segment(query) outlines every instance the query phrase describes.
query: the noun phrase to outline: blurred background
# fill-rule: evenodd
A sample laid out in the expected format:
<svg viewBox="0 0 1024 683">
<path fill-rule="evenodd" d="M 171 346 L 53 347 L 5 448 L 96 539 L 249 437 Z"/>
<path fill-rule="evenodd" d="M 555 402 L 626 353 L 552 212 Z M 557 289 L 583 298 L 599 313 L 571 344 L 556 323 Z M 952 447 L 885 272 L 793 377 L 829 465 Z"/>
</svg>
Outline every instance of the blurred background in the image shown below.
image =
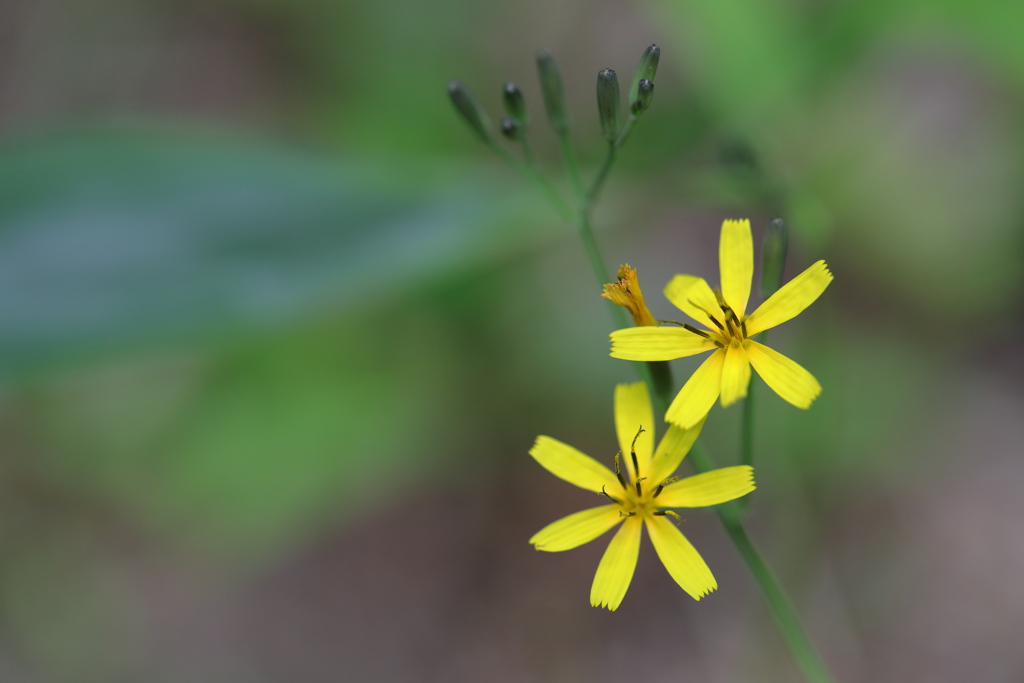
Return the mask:
<svg viewBox="0 0 1024 683">
<path fill-rule="evenodd" d="M 717 280 L 717 240 L 722 218 L 751 217 L 757 242 L 768 218 L 781 214 L 792 228 L 787 278 L 825 257 L 837 279 L 805 314 L 772 333 L 772 345 L 814 372 L 826 389 L 810 411 L 797 411 L 758 385 L 757 493 L 750 510 L 750 528 L 839 681 L 1024 681 L 1024 451 L 1024 364 L 1020 350 L 1024 237 L 1024 4 L 943 0 L 544 2 L 276 0 L 4 0 L 0 13 L 0 678 L 10 683 L 244 681 L 797 681 L 802 680 L 745 568 L 710 510 L 693 510 L 681 525 L 715 572 L 721 589 L 697 604 L 675 586 L 645 542 L 632 588 L 615 614 L 588 606 L 589 587 L 606 540 L 561 554 L 536 553 L 526 541 L 538 528 L 595 500 L 542 470 L 526 453 L 538 433 L 560 438 L 605 461 L 613 455 L 612 386 L 637 379 L 631 364 L 608 358 L 610 319 L 573 230 L 517 175 L 481 146 L 454 113 L 444 88 L 451 77 L 463 79 L 497 121 L 503 81 L 519 82 L 533 115 L 533 145 L 560 190 L 569 189 L 540 101 L 532 55 L 546 46 L 561 62 L 583 171 L 591 178 L 603 153 L 593 93 L 597 70 L 612 66 L 626 85 L 645 46 L 662 46 L 654 103 L 632 132 L 594 216 L 609 266 L 636 265 L 655 316 L 677 317 L 659 289 L 679 271 Z M 720 465 L 738 462 L 740 410 L 714 409 L 703 437 Z M 697 366 L 698 358 L 674 362 L 677 384 Z"/>
</svg>

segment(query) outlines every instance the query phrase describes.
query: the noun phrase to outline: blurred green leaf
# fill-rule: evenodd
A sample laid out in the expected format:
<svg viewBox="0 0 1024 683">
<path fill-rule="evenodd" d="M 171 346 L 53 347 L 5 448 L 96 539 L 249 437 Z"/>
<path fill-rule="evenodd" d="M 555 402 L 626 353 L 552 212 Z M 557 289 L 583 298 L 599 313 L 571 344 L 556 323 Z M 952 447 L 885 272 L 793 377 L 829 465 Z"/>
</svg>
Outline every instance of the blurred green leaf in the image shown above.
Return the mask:
<svg viewBox="0 0 1024 683">
<path fill-rule="evenodd" d="M 0 152 L 0 376 L 24 377 L 54 362 L 140 346 L 220 335 L 242 328 L 278 324 L 298 314 L 350 306 L 366 306 L 421 283 L 422 279 L 523 246 L 551 226 L 533 214 L 538 205 L 476 173 L 457 176 L 449 187 L 418 188 L 397 179 L 408 175 L 355 159 L 337 159 L 278 144 L 231 139 L 196 132 L 95 130 L 68 132 L 7 144 Z"/>
</svg>

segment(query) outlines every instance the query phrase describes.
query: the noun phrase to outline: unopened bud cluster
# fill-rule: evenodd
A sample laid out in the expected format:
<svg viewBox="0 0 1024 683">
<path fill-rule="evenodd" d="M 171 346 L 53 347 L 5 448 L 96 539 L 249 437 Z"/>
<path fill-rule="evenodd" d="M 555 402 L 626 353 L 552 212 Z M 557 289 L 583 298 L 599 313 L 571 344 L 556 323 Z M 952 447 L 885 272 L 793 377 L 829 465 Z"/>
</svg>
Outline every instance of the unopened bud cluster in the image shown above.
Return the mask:
<svg viewBox="0 0 1024 683">
<path fill-rule="evenodd" d="M 548 50 L 540 50 L 535 57 L 541 92 L 548 120 L 556 134 L 563 139 L 568 137 L 569 119 L 562 76 L 554 56 Z M 609 144 L 621 144 L 620 136 L 624 137 L 620 88 L 616 72 L 610 68 L 599 71 L 597 82 L 597 100 L 602 136 Z M 644 50 L 637 68 L 629 91 L 628 112 L 630 122 L 650 107 L 653 96 L 654 81 L 661 50 L 654 44 Z M 519 87 L 511 81 L 504 84 L 502 91 L 502 101 L 505 113 L 498 127 L 501 134 L 510 141 L 526 144 L 529 121 L 525 100 Z M 493 144 L 490 119 L 468 88 L 459 80 L 453 80 L 448 85 L 449 95 L 458 113 L 480 139 L 487 144 Z"/>
</svg>

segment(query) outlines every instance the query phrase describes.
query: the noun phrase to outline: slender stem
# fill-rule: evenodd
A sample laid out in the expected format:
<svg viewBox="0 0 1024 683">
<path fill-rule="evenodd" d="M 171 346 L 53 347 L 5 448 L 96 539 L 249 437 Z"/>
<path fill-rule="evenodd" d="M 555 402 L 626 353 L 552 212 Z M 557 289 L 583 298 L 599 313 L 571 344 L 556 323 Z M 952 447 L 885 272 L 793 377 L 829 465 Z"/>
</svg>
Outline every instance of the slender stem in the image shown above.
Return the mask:
<svg viewBox="0 0 1024 683">
<path fill-rule="evenodd" d="M 752 372 L 748 385 L 747 395 L 743 403 L 741 439 L 742 464 L 753 467 L 754 461 L 754 438 L 756 403 L 755 390 L 757 384 L 755 374 Z M 741 513 L 745 512 L 751 503 L 754 493 L 752 492 L 736 502 Z M 765 340 L 768 332 L 762 332 L 754 338 L 762 344 Z"/>
<path fill-rule="evenodd" d="M 585 213 L 589 213 L 607 178 L 616 158 L 617 147 L 615 143 L 609 143 L 607 149 L 606 157 L 587 193 L 583 197 L 583 204 L 581 211 Z"/>
<path fill-rule="evenodd" d="M 630 114 L 630 115 L 623 127 L 618 138 L 615 142 L 616 149 L 622 147 L 628 137 L 633 125 L 637 119 L 636 115 Z"/>
<path fill-rule="evenodd" d="M 551 184 L 539 172 L 533 160 L 532 153 L 526 151 L 527 163 L 522 163 L 492 141 L 488 141 L 486 146 L 504 161 L 519 172 L 530 181 L 535 183 L 549 201 L 565 220 L 570 220 L 574 217 L 576 212 L 565 202 Z"/>
<path fill-rule="evenodd" d="M 755 404 L 754 391 L 755 386 L 753 372 L 748 385 L 747 395 L 743 403 L 742 424 L 741 440 L 742 464 L 750 466 L 753 466 L 754 428 Z"/>
<path fill-rule="evenodd" d="M 715 511 L 733 543 L 756 580 L 794 656 L 808 680 L 814 683 L 832 683 L 833 679 L 818 655 L 788 599 L 749 537 L 740 519 L 739 510 L 731 503 L 716 506 Z M 694 444 L 689 456 L 698 474 L 713 469 L 707 454 L 699 444 Z"/>
<path fill-rule="evenodd" d="M 582 200 L 583 196 L 583 186 L 575 151 L 570 140 L 568 130 L 566 130 L 559 135 L 563 153 L 576 196 Z"/>
</svg>

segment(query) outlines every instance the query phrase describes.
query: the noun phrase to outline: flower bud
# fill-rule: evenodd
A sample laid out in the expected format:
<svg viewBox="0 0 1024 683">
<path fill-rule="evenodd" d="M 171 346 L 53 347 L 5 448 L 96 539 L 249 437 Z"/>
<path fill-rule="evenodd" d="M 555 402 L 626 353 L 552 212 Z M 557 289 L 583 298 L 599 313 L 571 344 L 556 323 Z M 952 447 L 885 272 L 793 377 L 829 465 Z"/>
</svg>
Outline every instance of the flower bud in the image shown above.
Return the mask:
<svg viewBox="0 0 1024 683">
<path fill-rule="evenodd" d="M 632 110 L 639 97 L 639 85 L 641 80 L 646 79 L 653 83 L 660 58 L 660 48 L 656 45 L 652 44 L 646 48 L 642 55 L 635 73 L 630 92 L 630 106 Z"/>
<path fill-rule="evenodd" d="M 764 235 L 762 254 L 762 275 L 760 291 L 762 299 L 766 299 L 780 288 L 788 249 L 788 229 L 783 219 L 776 217 L 769 222 Z"/>
<path fill-rule="evenodd" d="M 619 130 L 620 92 L 617 76 L 614 70 L 606 68 L 600 71 L 597 78 L 597 96 L 598 110 L 603 136 L 609 143 L 614 143 L 618 136 Z"/>
<path fill-rule="evenodd" d="M 451 80 L 448 85 L 448 93 L 458 113 L 482 140 L 487 143 L 490 139 L 489 129 L 490 122 L 488 117 L 471 92 L 463 83 L 457 80 Z"/>
<path fill-rule="evenodd" d="M 645 78 L 641 80 L 638 86 L 637 100 L 631 104 L 631 111 L 634 116 L 637 116 L 645 111 L 651 104 L 653 97 L 654 83 L 650 80 Z"/>
<path fill-rule="evenodd" d="M 563 137 L 568 131 L 568 124 L 562 79 L 558 66 L 550 52 L 541 49 L 536 56 L 536 60 L 541 88 L 549 120 L 556 133 Z"/>
<path fill-rule="evenodd" d="M 515 142 L 521 140 L 525 131 L 523 124 L 517 119 L 509 116 L 502 119 L 500 125 L 500 129 L 503 136 L 510 140 Z"/>
<path fill-rule="evenodd" d="M 505 83 L 503 87 L 502 97 L 505 110 L 508 116 L 521 122 L 524 127 L 528 123 L 528 117 L 525 102 L 522 92 L 515 83 L 510 81 Z"/>
</svg>

